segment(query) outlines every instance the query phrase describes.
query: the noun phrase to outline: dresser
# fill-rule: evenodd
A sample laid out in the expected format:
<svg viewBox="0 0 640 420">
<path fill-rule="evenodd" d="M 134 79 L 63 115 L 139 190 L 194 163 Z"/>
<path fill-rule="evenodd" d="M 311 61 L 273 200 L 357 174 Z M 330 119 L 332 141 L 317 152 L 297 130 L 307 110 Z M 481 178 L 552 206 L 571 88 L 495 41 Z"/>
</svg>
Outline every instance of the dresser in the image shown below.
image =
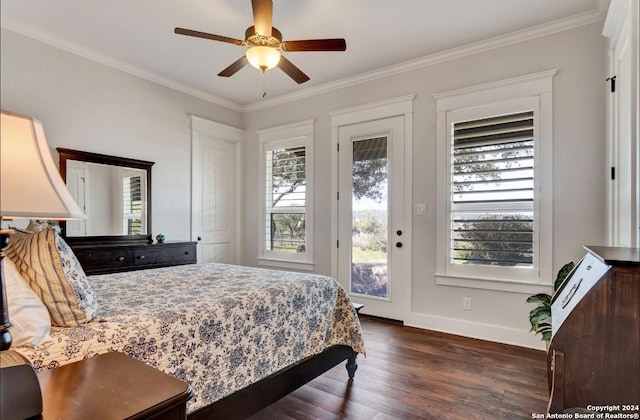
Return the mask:
<svg viewBox="0 0 640 420">
<path fill-rule="evenodd" d="M 124 245 L 120 244 L 88 245 L 76 244 L 72 245 L 73 251 L 87 275 L 109 273 L 188 264 L 193 264 L 197 262 L 196 242 L 165 242 L 163 243 Z"/>
<path fill-rule="evenodd" d="M 610 411 L 637 413 L 640 402 L 640 248 L 586 246 L 586 254 L 566 279 L 551 301 L 552 321 L 552 334 L 548 354 L 551 394 L 548 409 L 549 413 L 559 413 L 576 408 L 592 410 L 599 406 L 612 406 Z"/>
</svg>

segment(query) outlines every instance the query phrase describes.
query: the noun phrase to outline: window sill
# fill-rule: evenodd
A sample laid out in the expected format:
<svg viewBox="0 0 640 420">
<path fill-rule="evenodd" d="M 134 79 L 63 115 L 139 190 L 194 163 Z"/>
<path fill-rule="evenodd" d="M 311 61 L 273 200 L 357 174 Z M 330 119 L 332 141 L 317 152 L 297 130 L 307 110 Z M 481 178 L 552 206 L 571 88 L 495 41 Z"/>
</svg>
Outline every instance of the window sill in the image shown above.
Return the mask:
<svg viewBox="0 0 640 420">
<path fill-rule="evenodd" d="M 279 268 L 289 269 L 294 270 L 309 271 L 313 271 L 314 267 L 314 262 L 298 262 L 268 258 L 259 258 L 257 263 L 261 266 Z"/>
<path fill-rule="evenodd" d="M 544 293 L 552 293 L 552 285 L 535 282 L 523 282 L 486 278 L 478 278 L 455 276 L 435 273 L 436 284 L 440 285 L 490 290 L 527 294 Z"/>
</svg>

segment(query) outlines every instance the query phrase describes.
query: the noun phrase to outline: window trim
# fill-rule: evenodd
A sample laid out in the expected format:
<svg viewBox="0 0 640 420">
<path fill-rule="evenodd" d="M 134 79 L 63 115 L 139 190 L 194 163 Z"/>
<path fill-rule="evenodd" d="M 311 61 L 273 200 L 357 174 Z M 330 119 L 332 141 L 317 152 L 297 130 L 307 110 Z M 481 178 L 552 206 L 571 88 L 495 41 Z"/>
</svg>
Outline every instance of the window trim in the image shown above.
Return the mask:
<svg viewBox="0 0 640 420">
<path fill-rule="evenodd" d="M 294 123 L 256 131 L 259 138 L 259 188 L 260 216 L 258 265 L 281 268 L 310 271 L 314 269 L 313 248 L 313 134 L 314 120 L 310 119 Z M 306 195 L 305 200 L 305 253 L 294 253 L 266 250 L 266 229 L 265 222 L 267 214 L 266 205 L 266 184 L 267 180 L 266 169 L 266 152 L 278 148 L 300 147 L 305 146 Z"/>
<path fill-rule="evenodd" d="M 539 286 L 552 286 L 552 262 L 553 169 L 552 103 L 553 79 L 556 69 L 533 74 L 434 95 L 437 106 L 437 196 L 437 241 L 436 284 L 527 293 L 539 290 Z M 470 267 L 453 267 L 449 260 L 450 181 L 449 169 L 450 159 L 449 140 L 449 128 L 453 117 L 458 121 L 464 116 L 478 116 L 483 111 L 502 109 L 506 112 L 517 112 L 518 108 L 528 104 L 536 106 L 534 129 L 536 133 L 535 150 L 535 177 L 536 183 L 534 208 L 535 226 L 537 230 L 534 259 L 534 270 L 529 268 L 476 266 Z"/>
</svg>

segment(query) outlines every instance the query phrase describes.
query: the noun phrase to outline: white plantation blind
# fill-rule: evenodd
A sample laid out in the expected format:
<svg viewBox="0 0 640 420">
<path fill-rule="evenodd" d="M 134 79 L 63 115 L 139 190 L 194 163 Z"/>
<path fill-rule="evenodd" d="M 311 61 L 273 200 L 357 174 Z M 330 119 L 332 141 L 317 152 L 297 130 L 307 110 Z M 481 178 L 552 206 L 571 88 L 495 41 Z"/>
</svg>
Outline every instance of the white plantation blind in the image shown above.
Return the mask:
<svg viewBox="0 0 640 420">
<path fill-rule="evenodd" d="M 267 152 L 267 191 L 271 192 L 267 200 L 267 205 L 271 207 L 273 211 L 289 207 L 304 207 L 306 195 L 306 158 L 305 147 L 300 147 L 272 150 Z"/>
<path fill-rule="evenodd" d="M 142 234 L 142 184 L 140 176 L 122 177 L 123 190 L 123 234 L 128 235 L 138 235 Z"/>
<path fill-rule="evenodd" d="M 528 111 L 492 117 L 453 123 L 452 128 L 451 157 L 451 207 L 450 258 L 452 264 L 472 264 L 502 266 L 529 266 L 533 265 L 534 241 L 534 194 L 535 190 L 534 167 L 534 111 Z"/>
</svg>

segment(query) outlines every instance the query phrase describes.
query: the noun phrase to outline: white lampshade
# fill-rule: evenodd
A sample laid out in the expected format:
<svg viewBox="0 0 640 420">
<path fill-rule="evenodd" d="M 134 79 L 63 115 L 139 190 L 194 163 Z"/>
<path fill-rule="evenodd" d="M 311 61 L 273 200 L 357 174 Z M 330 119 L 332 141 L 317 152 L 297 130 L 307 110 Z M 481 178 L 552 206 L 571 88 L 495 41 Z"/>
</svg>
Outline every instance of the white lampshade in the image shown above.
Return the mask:
<svg viewBox="0 0 640 420">
<path fill-rule="evenodd" d="M 85 219 L 86 217 L 67 189 L 52 158 L 45 136 L 42 124 L 31 117 L 2 110 L 0 123 L 1 131 L 1 153 L 0 217 L 5 218 L 62 220 L 77 219 Z"/>
<path fill-rule="evenodd" d="M 251 47 L 246 51 L 246 57 L 252 66 L 260 70 L 266 71 L 278 65 L 281 55 L 279 51 L 273 47 L 261 46 L 257 46 Z"/>
</svg>

